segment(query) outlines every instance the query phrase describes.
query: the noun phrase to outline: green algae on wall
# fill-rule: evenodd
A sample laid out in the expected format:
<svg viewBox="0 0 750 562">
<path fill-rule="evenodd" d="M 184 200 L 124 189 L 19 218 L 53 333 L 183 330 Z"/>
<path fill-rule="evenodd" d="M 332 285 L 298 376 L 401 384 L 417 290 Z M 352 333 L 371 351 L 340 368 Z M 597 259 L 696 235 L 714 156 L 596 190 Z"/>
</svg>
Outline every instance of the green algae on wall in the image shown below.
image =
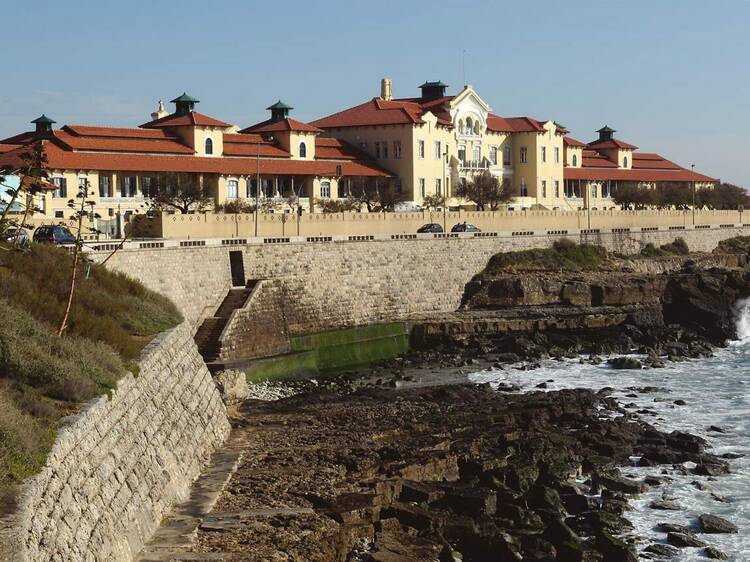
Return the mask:
<svg viewBox="0 0 750 562">
<path fill-rule="evenodd" d="M 356 367 L 394 358 L 408 351 L 409 347 L 408 329 L 405 323 L 388 323 L 320 332 L 291 338 L 291 354 L 259 360 L 244 369 L 249 382 L 311 376 L 337 370 Z"/>
</svg>

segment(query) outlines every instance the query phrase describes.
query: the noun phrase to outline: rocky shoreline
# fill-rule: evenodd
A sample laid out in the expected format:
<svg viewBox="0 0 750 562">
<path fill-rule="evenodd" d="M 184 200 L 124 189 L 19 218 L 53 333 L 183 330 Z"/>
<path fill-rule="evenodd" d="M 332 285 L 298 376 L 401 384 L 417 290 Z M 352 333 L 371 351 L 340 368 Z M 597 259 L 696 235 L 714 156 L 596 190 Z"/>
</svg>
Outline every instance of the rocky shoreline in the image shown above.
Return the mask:
<svg viewBox="0 0 750 562">
<path fill-rule="evenodd" d="M 634 404 L 618 405 L 609 388 L 544 391 L 508 385 L 468 384 L 465 374 L 484 370 L 535 369 L 541 360 L 575 360 L 597 364 L 607 361 L 612 369 L 660 369 L 670 362 L 711 356 L 716 346 L 735 336 L 733 303 L 750 293 L 750 279 L 745 256 L 712 257 L 704 268 L 691 258 L 645 264 L 655 273 L 610 262 L 607 271 L 513 272 L 493 270 L 492 263 L 466 287 L 462 308 L 454 313 L 416 320 L 412 334 L 413 353 L 392 362 L 319 380 L 256 384 L 238 412 L 235 431 L 243 442 L 243 461 L 211 514 L 198 529 L 195 553 L 213 553 L 234 561 L 406 562 L 410 561 L 473 562 L 517 560 L 630 562 L 675 557 L 681 547 L 699 547 L 706 558 L 725 559 L 727 555 L 707 543 L 708 532 L 737 532 L 732 523 L 706 512 L 689 527 L 662 524 L 663 541 L 644 544 L 627 519 L 629 498 L 668 482 L 670 471 L 712 478 L 728 473 L 730 459 L 708 453 L 705 439 L 679 431 L 664 433 L 642 419 L 650 410 L 633 411 Z M 627 467 L 637 458 L 640 466 L 664 466 L 664 477 L 628 478 Z M 668 511 L 678 507 L 666 495 L 649 507 Z M 652 390 L 632 387 L 633 396 Z"/>
</svg>

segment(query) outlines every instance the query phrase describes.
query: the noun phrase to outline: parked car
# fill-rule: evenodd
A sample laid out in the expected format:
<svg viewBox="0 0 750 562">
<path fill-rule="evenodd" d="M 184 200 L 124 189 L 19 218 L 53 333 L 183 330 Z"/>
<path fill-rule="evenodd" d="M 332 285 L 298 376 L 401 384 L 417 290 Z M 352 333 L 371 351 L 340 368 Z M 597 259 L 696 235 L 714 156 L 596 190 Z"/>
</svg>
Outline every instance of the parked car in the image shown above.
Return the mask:
<svg viewBox="0 0 750 562">
<path fill-rule="evenodd" d="M 8 227 L 2 234 L 2 238 L 4 241 L 13 243 L 18 236 L 18 242 L 19 246 L 24 247 L 28 246 L 30 242 L 30 239 L 28 231 L 22 228 L 14 227 Z"/>
<path fill-rule="evenodd" d="M 437 223 L 427 223 L 419 228 L 416 233 L 442 233 L 443 229 L 441 225 Z"/>
<path fill-rule="evenodd" d="M 75 243 L 76 239 L 67 227 L 60 225 L 50 225 L 46 226 L 40 226 L 34 231 L 33 240 L 36 243 L 69 244 Z"/>
<path fill-rule="evenodd" d="M 464 222 L 462 223 L 458 223 L 452 227 L 451 232 L 482 232 L 479 228 L 474 225 Z"/>
</svg>

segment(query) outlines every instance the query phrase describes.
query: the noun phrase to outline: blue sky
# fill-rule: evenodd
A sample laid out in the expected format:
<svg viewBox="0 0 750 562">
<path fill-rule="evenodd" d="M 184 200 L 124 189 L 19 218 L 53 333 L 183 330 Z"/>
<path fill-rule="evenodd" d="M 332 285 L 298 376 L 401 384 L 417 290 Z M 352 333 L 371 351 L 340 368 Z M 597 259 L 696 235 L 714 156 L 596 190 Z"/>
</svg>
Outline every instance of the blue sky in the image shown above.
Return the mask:
<svg viewBox="0 0 750 562">
<path fill-rule="evenodd" d="M 308 121 L 377 96 L 381 76 L 393 78 L 395 97 L 416 95 L 423 80 L 442 79 L 454 93 L 462 87 L 462 53 L 465 49 L 467 80 L 500 116 L 526 115 L 563 122 L 575 137 L 588 142 L 605 122 L 619 131 L 617 137 L 714 176 L 750 187 L 748 157 L 750 110 L 750 2 L 746 0 L 658 0 L 622 2 L 595 0 L 518 2 L 492 1 L 431 2 L 287 1 L 87 1 L 66 2 L 41 0 L 31 4 L 12 1 L 5 6 L 1 51 L 5 63 L 0 91 L 0 138 L 29 129 L 28 122 L 43 112 L 59 122 L 132 126 L 144 122 L 160 97 L 167 101 L 185 91 L 201 99 L 199 111 L 244 126 L 266 118 L 265 108 L 279 98 L 295 106 L 294 117 Z"/>
</svg>

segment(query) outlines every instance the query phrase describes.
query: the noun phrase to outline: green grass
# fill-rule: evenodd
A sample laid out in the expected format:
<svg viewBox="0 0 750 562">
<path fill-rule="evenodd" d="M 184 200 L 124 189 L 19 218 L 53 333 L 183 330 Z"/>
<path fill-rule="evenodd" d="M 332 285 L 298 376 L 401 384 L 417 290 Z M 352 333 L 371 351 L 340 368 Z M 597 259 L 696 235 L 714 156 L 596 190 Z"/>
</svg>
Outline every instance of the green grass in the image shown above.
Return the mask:
<svg viewBox="0 0 750 562">
<path fill-rule="evenodd" d="M 75 412 L 81 403 L 99 395 L 111 393 L 127 370 L 137 372 L 136 361 L 143 346 L 156 334 L 179 323 L 181 319 L 179 312 L 169 300 L 146 289 L 143 285 L 120 274 L 101 268 L 91 268 L 87 278 L 86 265 L 82 264 L 67 333 L 62 339 L 57 336 L 57 330 L 65 310 L 73 258 L 67 250 L 44 245 L 33 245 L 26 253 L 0 247 L 0 507 L 0 511 L 12 509 L 19 482 L 41 469 L 52 445 L 60 418 Z"/>
<path fill-rule="evenodd" d="M 577 271 L 599 269 L 609 263 L 609 258 L 606 250 L 599 246 L 584 244 L 577 244 L 567 239 L 560 239 L 554 243 L 552 248 L 544 249 L 534 249 L 500 253 L 492 256 L 484 273 L 498 273 L 517 270 L 556 270 Z"/>
</svg>

